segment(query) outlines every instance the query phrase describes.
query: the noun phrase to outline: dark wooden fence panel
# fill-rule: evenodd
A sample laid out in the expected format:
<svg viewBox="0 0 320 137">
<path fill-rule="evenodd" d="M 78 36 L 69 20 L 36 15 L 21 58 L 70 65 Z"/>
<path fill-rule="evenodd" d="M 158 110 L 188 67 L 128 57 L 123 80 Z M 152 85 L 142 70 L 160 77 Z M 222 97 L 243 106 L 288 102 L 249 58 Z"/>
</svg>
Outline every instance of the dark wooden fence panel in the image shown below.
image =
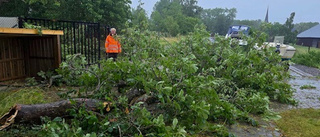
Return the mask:
<svg viewBox="0 0 320 137">
<path fill-rule="evenodd" d="M 8 37 L 0 34 L 0 81 L 4 81 L 28 77 L 38 77 L 38 72 L 43 71 L 48 71 L 53 70 L 59 67 L 60 62 L 59 43 L 59 36 L 16 36 Z"/>
<path fill-rule="evenodd" d="M 4 38 L 0 38 L 0 81 L 2 81 L 12 79 L 21 78 L 26 76 L 25 68 L 24 54 L 23 49 L 23 43 L 22 45 L 21 39 L 19 39 L 11 37 L 6 37 Z"/>
<path fill-rule="evenodd" d="M 54 44 L 54 38 L 52 37 L 37 37 L 33 38 L 28 38 L 30 39 L 25 38 L 25 41 L 29 41 L 30 44 L 28 48 L 29 52 L 29 60 L 28 62 L 30 66 L 28 70 L 29 77 L 30 76 L 37 76 L 37 73 L 41 71 L 47 71 L 53 68 L 56 68 L 55 65 L 54 48 L 55 48 L 53 42 Z"/>
</svg>

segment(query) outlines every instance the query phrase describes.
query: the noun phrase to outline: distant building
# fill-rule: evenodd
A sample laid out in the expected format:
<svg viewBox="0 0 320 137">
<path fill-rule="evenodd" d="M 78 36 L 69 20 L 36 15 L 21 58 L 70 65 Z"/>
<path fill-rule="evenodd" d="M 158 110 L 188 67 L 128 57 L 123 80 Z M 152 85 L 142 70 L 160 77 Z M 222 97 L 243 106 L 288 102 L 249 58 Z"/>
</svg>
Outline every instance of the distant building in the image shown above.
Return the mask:
<svg viewBox="0 0 320 137">
<path fill-rule="evenodd" d="M 297 35 L 297 43 L 298 45 L 307 46 L 313 47 L 320 48 L 320 24 L 318 25 L 317 25 Z"/>
</svg>

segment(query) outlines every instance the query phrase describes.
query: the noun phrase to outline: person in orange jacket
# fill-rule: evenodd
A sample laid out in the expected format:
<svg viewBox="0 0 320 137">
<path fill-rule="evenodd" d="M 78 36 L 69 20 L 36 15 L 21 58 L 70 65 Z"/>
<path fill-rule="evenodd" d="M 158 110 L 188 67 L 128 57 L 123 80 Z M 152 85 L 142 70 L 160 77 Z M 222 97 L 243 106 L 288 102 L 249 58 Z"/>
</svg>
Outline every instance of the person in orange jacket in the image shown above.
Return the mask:
<svg viewBox="0 0 320 137">
<path fill-rule="evenodd" d="M 113 58 L 115 61 L 116 57 L 117 59 L 118 53 L 121 53 L 122 50 L 119 41 L 115 40 L 114 37 L 114 36 L 118 35 L 116 34 L 116 30 L 115 28 L 111 28 L 110 31 L 111 31 L 109 35 L 107 36 L 105 44 L 107 59 L 109 58 Z"/>
</svg>

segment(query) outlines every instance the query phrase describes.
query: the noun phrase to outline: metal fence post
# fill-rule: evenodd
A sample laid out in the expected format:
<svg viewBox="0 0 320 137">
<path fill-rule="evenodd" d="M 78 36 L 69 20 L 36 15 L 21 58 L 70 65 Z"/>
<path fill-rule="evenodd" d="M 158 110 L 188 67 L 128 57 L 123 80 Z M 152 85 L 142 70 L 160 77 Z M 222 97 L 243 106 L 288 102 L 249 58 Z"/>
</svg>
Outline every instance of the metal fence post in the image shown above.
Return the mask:
<svg viewBox="0 0 320 137">
<path fill-rule="evenodd" d="M 23 18 L 22 17 L 18 17 L 18 26 L 19 28 L 23 28 Z"/>
<path fill-rule="evenodd" d="M 77 54 L 77 52 L 76 48 L 77 50 L 76 45 L 76 34 L 75 30 L 76 32 L 75 26 L 75 22 L 71 23 L 73 24 L 73 29 L 72 27 L 73 31 L 73 38 L 74 50 L 74 54 Z"/>
<path fill-rule="evenodd" d="M 101 42 L 100 44 L 101 40 L 100 42 L 101 38 L 101 32 L 100 23 L 98 23 L 98 37 L 97 35 L 98 41 L 98 60 L 102 60 L 101 59 Z M 100 61 L 98 63 L 100 69 Z"/>
</svg>

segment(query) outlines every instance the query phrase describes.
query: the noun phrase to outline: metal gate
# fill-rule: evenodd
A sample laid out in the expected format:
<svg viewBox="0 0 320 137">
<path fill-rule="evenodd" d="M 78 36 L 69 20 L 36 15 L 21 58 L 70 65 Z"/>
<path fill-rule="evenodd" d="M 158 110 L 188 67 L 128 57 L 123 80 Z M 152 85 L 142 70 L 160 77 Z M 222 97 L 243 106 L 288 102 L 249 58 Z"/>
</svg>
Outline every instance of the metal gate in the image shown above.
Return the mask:
<svg viewBox="0 0 320 137">
<path fill-rule="evenodd" d="M 60 36 L 61 48 L 61 60 L 65 60 L 67 55 L 77 54 L 80 53 L 85 56 L 89 65 L 98 63 L 101 58 L 101 53 L 103 49 L 101 43 L 109 32 L 109 28 L 105 25 L 101 25 L 100 23 L 87 22 L 75 21 L 53 20 L 46 19 L 26 18 L 19 18 L 19 27 L 22 28 L 24 23 L 33 24 L 31 25 L 41 26 L 42 29 L 60 30 L 64 30 L 64 35 Z"/>
</svg>

